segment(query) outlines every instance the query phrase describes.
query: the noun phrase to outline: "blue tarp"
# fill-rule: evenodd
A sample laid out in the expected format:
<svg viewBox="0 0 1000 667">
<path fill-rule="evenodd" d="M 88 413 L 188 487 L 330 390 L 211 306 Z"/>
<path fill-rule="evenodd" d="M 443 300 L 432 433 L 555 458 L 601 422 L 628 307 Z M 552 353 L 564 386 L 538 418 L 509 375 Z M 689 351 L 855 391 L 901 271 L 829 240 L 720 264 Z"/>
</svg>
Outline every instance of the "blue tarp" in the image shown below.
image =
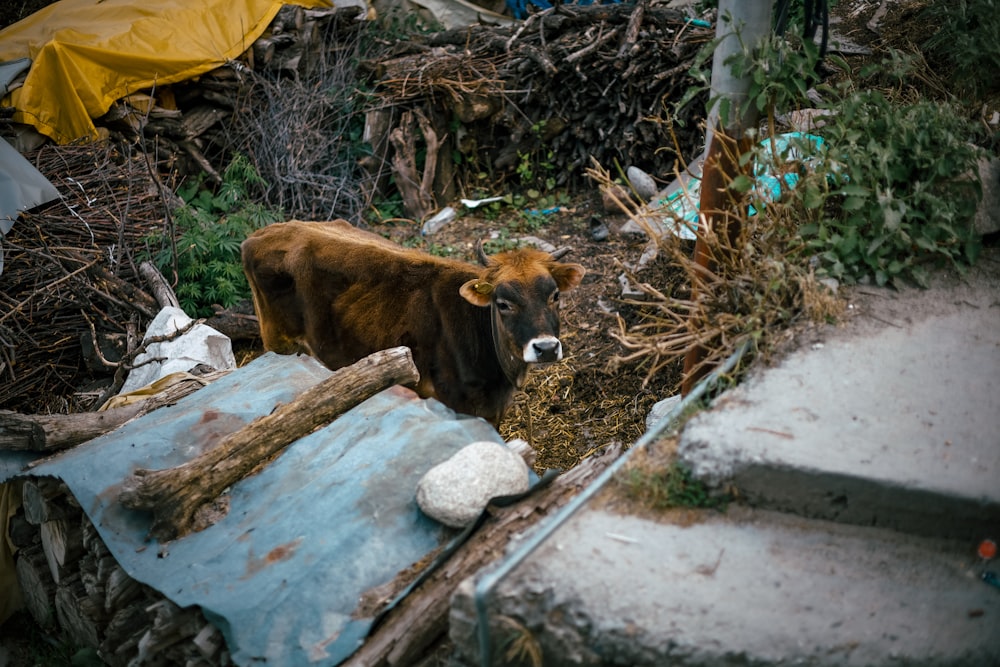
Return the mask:
<svg viewBox="0 0 1000 667">
<path fill-rule="evenodd" d="M 260 472 L 235 484 L 229 492 L 229 514 L 210 528 L 162 545 L 147 539 L 151 515 L 124 508 L 117 500 L 123 480 L 136 468 L 161 469 L 184 463 L 232 432 L 329 376 L 330 372 L 312 358 L 268 354 L 179 401 L 38 465 L 27 474 L 62 478 L 92 521 L 113 555 L 130 576 L 155 588 L 179 606 L 198 605 L 223 634 L 238 665 L 337 665 L 358 647 L 374 619 L 358 606 L 362 593 L 385 583 L 455 538 L 457 533 L 422 515 L 414 500 L 416 485 L 425 472 L 471 442 L 479 440 L 503 442 L 494 428 L 482 419 L 459 416 L 435 400 L 423 400 L 399 386 L 378 394 L 320 430 L 294 443 Z"/>
</svg>

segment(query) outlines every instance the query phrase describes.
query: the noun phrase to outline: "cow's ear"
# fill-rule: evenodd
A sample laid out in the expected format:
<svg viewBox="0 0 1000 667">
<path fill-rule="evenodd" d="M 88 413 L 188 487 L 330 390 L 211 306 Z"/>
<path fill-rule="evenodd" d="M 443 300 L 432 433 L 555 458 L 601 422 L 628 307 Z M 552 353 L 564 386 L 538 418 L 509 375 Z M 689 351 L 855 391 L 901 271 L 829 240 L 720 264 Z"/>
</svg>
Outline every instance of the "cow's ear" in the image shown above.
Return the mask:
<svg viewBox="0 0 1000 667">
<path fill-rule="evenodd" d="M 476 306 L 485 307 L 490 305 L 491 301 L 491 297 L 494 287 L 491 283 L 480 279 L 474 279 L 464 283 L 460 289 L 460 294 L 469 302 Z"/>
<path fill-rule="evenodd" d="M 577 287 L 580 283 L 586 271 L 582 265 L 575 264 L 556 263 L 552 265 L 551 274 L 557 285 L 559 290 L 563 292 L 569 291 Z"/>
</svg>

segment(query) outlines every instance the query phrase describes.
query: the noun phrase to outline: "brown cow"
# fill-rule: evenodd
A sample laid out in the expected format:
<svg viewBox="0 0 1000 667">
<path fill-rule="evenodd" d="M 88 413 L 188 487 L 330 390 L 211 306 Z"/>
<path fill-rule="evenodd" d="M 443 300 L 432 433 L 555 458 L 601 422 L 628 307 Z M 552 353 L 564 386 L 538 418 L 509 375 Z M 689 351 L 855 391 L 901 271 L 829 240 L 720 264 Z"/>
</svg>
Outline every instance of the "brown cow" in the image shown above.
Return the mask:
<svg viewBox="0 0 1000 667">
<path fill-rule="evenodd" d="M 273 224 L 252 234 L 242 245 L 242 262 L 252 290 L 265 348 L 281 353 L 307 353 L 316 357 L 332 370 L 346 366 L 376 351 L 402 345 L 409 347 L 421 377 L 415 391 L 423 397 L 435 397 L 458 412 L 480 416 L 498 426 L 516 388 L 523 386 L 529 363 L 558 361 L 562 358 L 558 310 L 560 293 L 577 287 L 585 273 L 583 266 L 558 262 L 552 255 L 535 249 L 520 249 L 487 257 L 480 252 L 483 267 L 404 248 L 342 220 L 327 222 L 293 221 Z"/>
</svg>

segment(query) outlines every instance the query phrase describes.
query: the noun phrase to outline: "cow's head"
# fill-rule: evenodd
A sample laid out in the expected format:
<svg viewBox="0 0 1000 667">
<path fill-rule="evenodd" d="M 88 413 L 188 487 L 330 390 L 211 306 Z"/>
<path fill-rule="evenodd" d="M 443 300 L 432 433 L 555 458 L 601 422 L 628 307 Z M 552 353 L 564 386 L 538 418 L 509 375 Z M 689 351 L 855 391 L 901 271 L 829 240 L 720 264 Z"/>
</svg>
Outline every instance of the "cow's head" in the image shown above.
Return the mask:
<svg viewBox="0 0 1000 667">
<path fill-rule="evenodd" d="M 480 251 L 480 260 L 484 267 L 479 277 L 462 285 L 460 292 L 465 299 L 476 306 L 491 308 L 493 332 L 497 355 L 509 378 L 518 385 L 523 381 L 525 364 L 557 361 L 562 358 L 562 347 L 559 337 L 559 294 L 573 289 L 581 282 L 585 269 L 579 264 L 562 263 L 557 260 L 567 251 L 550 254 L 536 249 L 519 249 L 488 257 Z"/>
</svg>

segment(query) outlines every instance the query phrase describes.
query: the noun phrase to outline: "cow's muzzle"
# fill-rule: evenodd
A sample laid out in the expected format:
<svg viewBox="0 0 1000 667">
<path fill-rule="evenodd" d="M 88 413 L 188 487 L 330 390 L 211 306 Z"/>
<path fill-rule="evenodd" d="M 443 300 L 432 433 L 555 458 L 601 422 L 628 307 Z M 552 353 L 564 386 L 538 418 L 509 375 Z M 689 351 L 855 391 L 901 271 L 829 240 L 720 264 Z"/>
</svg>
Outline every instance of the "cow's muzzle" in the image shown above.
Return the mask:
<svg viewBox="0 0 1000 667">
<path fill-rule="evenodd" d="M 557 338 L 550 336 L 545 336 L 532 339 L 524 346 L 523 357 L 525 362 L 532 363 L 542 363 L 558 361 L 562 359 L 562 350 L 561 343 Z"/>
</svg>

